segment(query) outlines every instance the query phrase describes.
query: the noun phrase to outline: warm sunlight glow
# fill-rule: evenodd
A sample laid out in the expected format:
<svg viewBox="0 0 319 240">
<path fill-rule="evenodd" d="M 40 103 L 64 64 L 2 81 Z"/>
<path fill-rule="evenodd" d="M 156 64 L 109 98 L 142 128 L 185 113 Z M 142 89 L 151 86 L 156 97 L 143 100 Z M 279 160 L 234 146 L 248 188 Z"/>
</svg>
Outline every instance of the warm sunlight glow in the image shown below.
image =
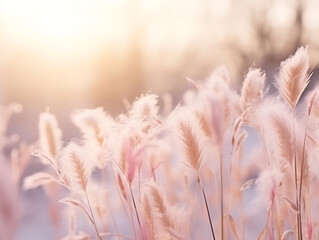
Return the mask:
<svg viewBox="0 0 319 240">
<path fill-rule="evenodd" d="M 319 0 L 282 0 L 278 1 L 250 0 L 0 0 L 0 240 L 85 240 L 129 240 L 254 239 L 270 240 L 281 239 L 311 240 L 319 238 L 319 94 L 318 75 L 319 63 Z"/>
<path fill-rule="evenodd" d="M 317 41 L 313 33 L 318 24 L 315 3 L 305 5 L 302 21 L 295 23 L 297 4 L 286 1 L 274 2 L 270 9 L 265 2 L 247 0 L 242 3 L 227 0 L 205 1 L 201 4 L 194 0 L 188 1 L 181 0 L 169 1 L 154 0 L 150 1 L 142 0 L 129 1 L 125 0 L 31 0 L 27 1 L 17 0 L 0 0 L 0 84 L 5 91 L 1 92 L 0 99 L 12 99 L 22 101 L 39 98 L 46 102 L 56 102 L 56 95 L 61 96 L 61 103 L 70 96 L 74 96 L 74 101 L 92 102 L 120 102 L 122 98 L 134 98 L 135 95 L 150 89 L 156 89 L 160 92 L 178 91 L 185 80 L 185 76 L 201 79 L 206 77 L 214 68 L 221 64 L 227 65 L 235 85 L 240 86 L 239 80 L 246 68 L 262 61 L 261 57 L 275 54 L 286 55 L 297 48 L 293 44 L 298 40 L 297 36 L 289 37 L 295 28 L 305 27 L 301 40 L 311 39 Z M 311 51 L 311 62 L 314 62 L 313 57 L 315 51 Z M 267 61 L 275 63 L 270 57 Z"/>
<path fill-rule="evenodd" d="M 23 82 L 34 89 L 38 89 L 43 83 L 43 81 L 50 82 L 48 90 L 55 92 L 66 88 L 71 88 L 75 93 L 84 95 L 92 85 L 96 77 L 96 65 L 98 62 L 101 54 L 101 50 L 107 46 L 121 44 L 119 40 L 124 33 L 123 22 L 120 18 L 116 17 L 123 6 L 112 1 L 105 2 L 95 1 L 64 1 L 60 0 L 54 1 L 41 1 L 37 0 L 25 1 L 16 1 L 4 1 L 0 10 L 1 28 L 0 33 L 0 48 L 3 53 L 0 68 L 6 68 L 10 65 L 20 71 L 19 73 L 25 76 Z M 16 79 L 18 73 L 11 73 Z M 24 66 L 29 64 L 29 68 Z"/>
</svg>

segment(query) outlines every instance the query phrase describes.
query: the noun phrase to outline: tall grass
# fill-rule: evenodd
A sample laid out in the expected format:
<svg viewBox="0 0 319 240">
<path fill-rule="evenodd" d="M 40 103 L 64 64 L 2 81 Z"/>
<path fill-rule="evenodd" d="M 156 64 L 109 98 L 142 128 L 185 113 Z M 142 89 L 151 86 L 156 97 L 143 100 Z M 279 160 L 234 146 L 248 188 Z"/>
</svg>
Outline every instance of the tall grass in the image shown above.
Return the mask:
<svg viewBox="0 0 319 240">
<path fill-rule="evenodd" d="M 129 105 L 126 113 L 113 117 L 100 108 L 73 111 L 71 119 L 84 136 L 65 145 L 62 141 L 62 132 L 54 116 L 48 112 L 40 114 L 38 150 L 33 153 L 49 166 L 48 170 L 25 178 L 23 186 L 27 189 L 49 184 L 56 188 L 48 196 L 73 211 L 63 211 L 61 206 L 53 207 L 63 219 L 69 218 L 72 224 L 59 238 L 68 239 L 235 239 L 319 239 L 318 216 L 319 151 L 319 95 L 317 89 L 299 102 L 310 80 L 307 47 L 300 47 L 295 54 L 281 64 L 279 72 L 274 82 L 279 91 L 271 95 L 266 90 L 266 75 L 261 69 L 250 69 L 244 79 L 241 91 L 237 92 L 230 88 L 230 78 L 226 68 L 220 67 L 205 81 L 188 80 L 192 87 L 174 109 L 167 105 L 159 107 L 158 96 L 151 94 L 142 95 Z M 85 230 L 76 227 L 76 222 L 82 222 L 85 218 L 90 227 Z"/>
</svg>

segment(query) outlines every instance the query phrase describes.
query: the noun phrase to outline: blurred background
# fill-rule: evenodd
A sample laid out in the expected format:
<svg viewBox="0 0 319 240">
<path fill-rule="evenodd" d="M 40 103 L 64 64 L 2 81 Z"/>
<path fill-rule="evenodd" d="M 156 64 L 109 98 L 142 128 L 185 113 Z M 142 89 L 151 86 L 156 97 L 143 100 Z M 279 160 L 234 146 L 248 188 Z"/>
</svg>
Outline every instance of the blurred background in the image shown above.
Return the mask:
<svg viewBox="0 0 319 240">
<path fill-rule="evenodd" d="M 175 0 L 171 1 L 153 0 L 0 0 L 0 104 L 19 103 L 23 106 L 23 112 L 14 116 L 9 126 L 9 133 L 17 133 L 23 141 L 34 142 L 38 136 L 37 127 L 39 113 L 49 108 L 52 113 L 56 115 L 63 131 L 63 140 L 67 141 L 78 134 L 69 119 L 72 109 L 103 106 L 110 113 L 114 115 L 124 111 L 123 98 L 132 101 L 142 93 L 150 92 L 162 95 L 170 93 L 175 104 L 181 100 L 183 92 L 189 87 L 185 77 L 202 80 L 208 77 L 218 65 L 226 65 L 230 73 L 232 86 L 238 90 L 249 67 L 256 66 L 266 70 L 267 80 L 271 83 L 279 67 L 280 62 L 295 52 L 299 45 L 309 45 L 310 64 L 313 72 L 312 84 L 316 83 L 319 54 L 319 1 L 313 0 L 200 0 Z M 39 200 L 47 198 L 41 190 L 30 193 L 24 193 L 25 203 L 23 217 L 17 233 L 17 239 L 48 239 L 48 233 L 53 234 L 46 213 L 47 203 Z M 42 235 L 36 227 L 42 225 Z"/>
<path fill-rule="evenodd" d="M 319 56 L 319 39 L 317 35 L 319 28 L 319 2 L 315 0 L 241 0 L 205 0 L 201 1 L 189 0 L 176 0 L 172 1 L 150 0 L 57 0 L 53 1 L 43 0 L 0 0 L 0 102 L 4 104 L 14 101 L 22 104 L 24 108 L 23 123 L 35 124 L 39 112 L 49 107 L 52 112 L 58 115 L 63 124 L 67 124 L 70 110 L 74 108 L 103 106 L 111 113 L 120 113 L 123 109 L 123 98 L 131 101 L 142 93 L 150 91 L 157 94 L 172 93 L 175 102 L 180 100 L 182 92 L 187 88 L 186 76 L 196 80 L 205 79 L 220 64 L 226 65 L 231 75 L 233 88 L 238 89 L 248 68 L 252 66 L 260 67 L 267 71 L 268 80 L 272 80 L 273 75 L 278 69 L 280 61 L 293 54 L 298 46 L 308 44 L 311 64 L 315 73 Z M 32 135 L 23 128 L 18 129 L 25 138 L 32 139 Z"/>
</svg>

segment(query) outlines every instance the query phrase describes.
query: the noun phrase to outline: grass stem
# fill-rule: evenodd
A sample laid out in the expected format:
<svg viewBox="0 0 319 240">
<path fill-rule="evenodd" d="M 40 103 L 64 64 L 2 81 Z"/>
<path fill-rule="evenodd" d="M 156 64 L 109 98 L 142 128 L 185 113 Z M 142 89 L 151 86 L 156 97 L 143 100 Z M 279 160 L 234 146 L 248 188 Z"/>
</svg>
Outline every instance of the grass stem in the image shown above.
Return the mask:
<svg viewBox="0 0 319 240">
<path fill-rule="evenodd" d="M 296 141 L 295 122 L 295 118 L 294 120 L 295 112 L 294 114 L 295 110 L 296 109 L 292 108 L 292 121 L 293 139 L 294 163 L 294 176 L 295 184 L 296 202 L 297 209 L 300 210 L 300 204 L 298 194 L 298 180 L 297 173 L 298 175 L 297 162 L 296 145 Z M 301 213 L 299 210 L 297 213 L 297 238 L 298 240 L 302 240 L 302 234 L 301 217 Z"/>
<path fill-rule="evenodd" d="M 136 215 L 137 219 L 141 234 L 142 237 L 142 234 L 143 236 L 142 231 L 139 215 L 137 209 L 136 204 L 133 193 L 130 185 L 130 192 L 132 200 Z M 143 237 L 142 238 L 143 240 Z"/>
<path fill-rule="evenodd" d="M 102 238 L 99 233 L 96 223 L 92 209 L 88 196 L 86 190 L 85 193 L 86 197 L 90 212 L 92 221 L 96 232 L 96 234 L 99 240 L 102 240 Z"/>
<path fill-rule="evenodd" d="M 213 240 L 216 240 L 214 229 L 213 224 L 210 213 L 210 210 L 209 209 L 207 200 L 204 188 L 202 185 L 200 179 L 199 181 L 201 186 L 202 192 L 204 198 L 206 209 L 206 210 L 208 217 L 211 230 L 212 236 L 213 236 Z M 198 178 L 199 180 L 199 177 Z"/>
<path fill-rule="evenodd" d="M 220 170 L 220 207 L 221 215 L 220 213 L 221 229 L 221 239 L 223 240 L 224 238 L 224 188 L 223 171 L 223 158 L 220 150 L 219 152 Z"/>
<path fill-rule="evenodd" d="M 305 153 L 306 141 L 308 129 L 309 119 L 309 115 L 308 115 L 305 132 L 303 142 L 302 159 L 301 163 L 300 176 L 299 192 L 298 201 L 299 199 L 298 212 L 300 218 L 299 223 L 301 225 L 297 226 L 300 228 L 301 236 L 301 240 L 302 238 L 302 231 L 301 214 L 301 204 L 302 188 L 303 180 L 304 174 L 303 176 L 304 171 Z"/>
</svg>

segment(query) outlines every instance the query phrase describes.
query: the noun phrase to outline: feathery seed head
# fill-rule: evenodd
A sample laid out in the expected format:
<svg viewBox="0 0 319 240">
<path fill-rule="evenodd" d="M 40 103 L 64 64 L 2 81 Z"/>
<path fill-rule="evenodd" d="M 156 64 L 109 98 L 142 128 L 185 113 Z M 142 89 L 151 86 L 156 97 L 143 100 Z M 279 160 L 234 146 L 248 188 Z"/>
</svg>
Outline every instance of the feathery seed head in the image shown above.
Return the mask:
<svg viewBox="0 0 319 240">
<path fill-rule="evenodd" d="M 308 99 L 308 116 L 312 115 L 311 114 L 317 118 L 319 117 L 319 87 L 315 88 L 310 94 L 309 98 Z"/>
<path fill-rule="evenodd" d="M 59 160 L 59 164 L 61 165 L 62 173 L 69 178 L 70 185 L 71 189 L 75 192 L 81 192 L 86 191 L 92 172 L 94 168 L 94 162 L 89 158 L 89 154 L 85 148 L 85 146 L 82 146 L 75 142 L 70 142 L 62 151 Z"/>
<path fill-rule="evenodd" d="M 158 113 L 159 108 L 157 104 L 158 104 L 158 96 L 154 94 L 145 94 L 147 95 L 143 95 L 136 100 L 133 104 L 132 108 L 129 113 L 131 117 L 136 118 L 145 118 L 143 117 L 150 118 L 156 118 Z"/>
<path fill-rule="evenodd" d="M 265 81 L 265 74 L 259 69 L 251 69 L 248 73 L 243 83 L 243 84 L 241 92 L 241 101 L 242 109 L 244 109 L 253 105 L 254 105 L 262 100 Z"/>
<path fill-rule="evenodd" d="M 127 165 L 127 170 L 126 174 L 129 184 L 132 184 L 133 179 L 135 174 L 136 166 L 137 162 L 136 157 L 134 153 L 134 147 L 132 141 L 129 139 L 125 139 L 123 143 L 123 149 L 124 153 L 125 161 Z"/>
<path fill-rule="evenodd" d="M 276 81 L 277 87 L 282 96 L 291 108 L 294 108 L 298 102 L 301 95 L 307 86 L 309 82 L 309 78 L 307 74 L 308 68 L 309 68 L 308 47 L 300 47 L 293 56 L 281 63 L 279 74 Z"/>
<path fill-rule="evenodd" d="M 206 101 L 206 110 L 203 112 L 206 112 L 206 117 L 208 125 L 211 131 L 211 137 L 214 145 L 218 146 L 220 147 L 223 143 L 224 139 L 224 135 L 226 131 L 229 126 L 231 119 L 231 110 L 229 104 L 229 102 L 226 96 L 218 94 L 215 95 L 207 96 Z"/>
<path fill-rule="evenodd" d="M 106 116 L 106 114 L 102 108 L 94 108 L 96 109 L 91 109 L 77 110 L 72 114 L 71 118 L 73 122 L 81 131 L 86 141 L 99 146 L 103 146 L 105 144 L 105 140 L 108 134 L 113 128 L 115 123 L 110 117 Z"/>
<path fill-rule="evenodd" d="M 202 110 L 205 115 L 205 117 L 207 124 L 210 129 L 211 136 L 213 144 L 220 147 L 223 143 L 223 138 L 226 131 L 230 124 L 231 120 L 231 105 L 233 94 L 230 90 L 228 84 L 229 76 L 225 68 L 218 68 L 211 76 L 206 83 L 206 88 L 202 89 L 199 94 L 200 101 L 204 102 L 204 109 Z"/>
<path fill-rule="evenodd" d="M 199 146 L 198 141 L 195 134 L 194 133 L 190 124 L 185 122 L 180 122 L 179 125 L 181 136 L 181 137 L 183 144 L 183 150 L 184 154 L 187 164 L 188 165 L 193 168 L 196 172 L 198 172 L 201 165 L 202 158 L 201 154 L 201 150 Z"/>
<path fill-rule="evenodd" d="M 57 156 L 62 146 L 62 142 L 61 138 L 62 136 L 62 132 L 59 127 L 56 119 L 55 116 L 47 112 L 45 112 L 40 114 L 39 121 L 39 141 L 40 147 L 43 153 L 49 157 L 53 159 Z"/>
</svg>

